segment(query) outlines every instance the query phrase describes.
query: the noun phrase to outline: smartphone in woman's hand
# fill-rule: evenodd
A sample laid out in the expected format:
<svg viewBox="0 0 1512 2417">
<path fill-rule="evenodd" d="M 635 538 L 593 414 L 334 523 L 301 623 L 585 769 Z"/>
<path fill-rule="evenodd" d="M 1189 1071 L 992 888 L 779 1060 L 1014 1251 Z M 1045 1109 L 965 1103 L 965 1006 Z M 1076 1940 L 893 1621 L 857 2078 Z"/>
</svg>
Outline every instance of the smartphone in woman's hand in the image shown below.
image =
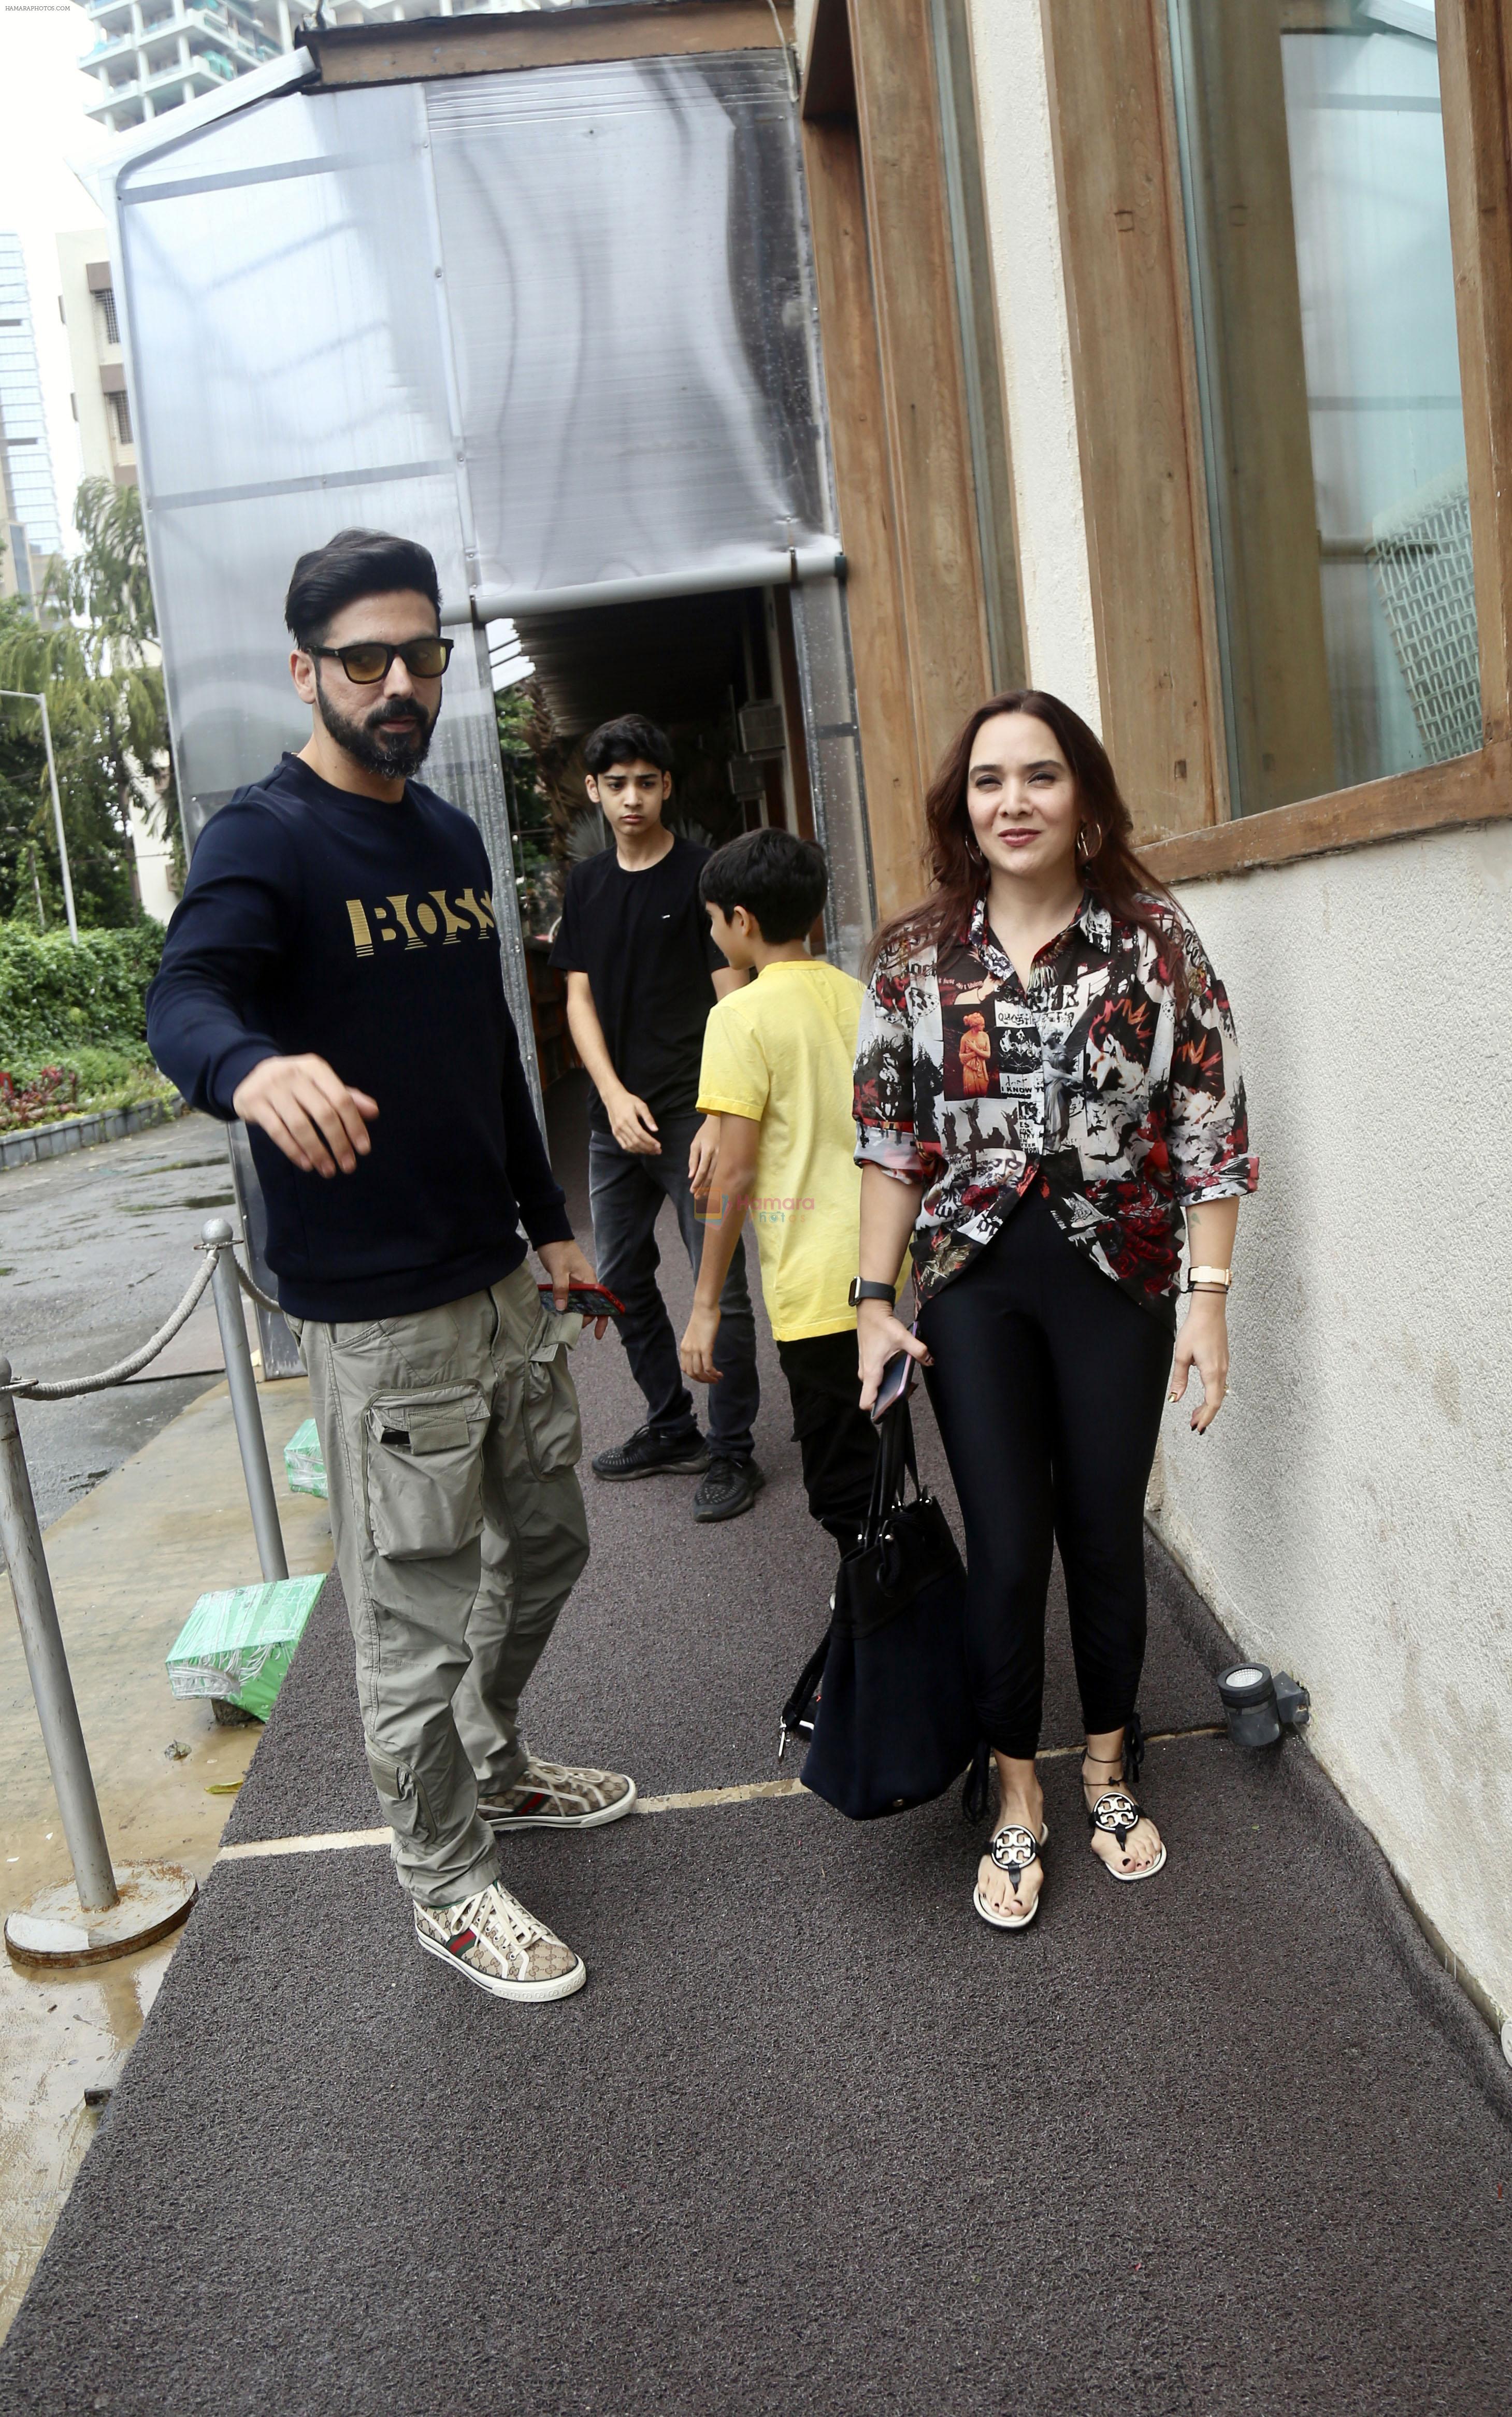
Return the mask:
<svg viewBox="0 0 1512 2417">
<path fill-rule="evenodd" d="M 891 1408 L 906 1398 L 913 1389 L 917 1362 L 909 1353 L 900 1351 L 884 1368 L 870 1414 L 873 1423 L 879 1423 Z"/>
</svg>

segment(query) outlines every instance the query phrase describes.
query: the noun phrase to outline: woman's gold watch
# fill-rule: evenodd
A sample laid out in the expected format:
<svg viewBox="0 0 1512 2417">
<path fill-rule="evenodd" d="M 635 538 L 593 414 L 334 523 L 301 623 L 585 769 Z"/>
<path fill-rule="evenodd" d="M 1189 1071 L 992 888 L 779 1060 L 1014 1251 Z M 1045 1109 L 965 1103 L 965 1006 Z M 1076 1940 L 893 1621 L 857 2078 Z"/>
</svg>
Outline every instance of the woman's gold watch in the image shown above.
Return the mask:
<svg viewBox="0 0 1512 2417">
<path fill-rule="evenodd" d="M 1199 1265 L 1188 1269 L 1186 1288 L 1189 1291 L 1204 1287 L 1220 1289 L 1226 1294 L 1232 1286 L 1232 1269 Z"/>
</svg>

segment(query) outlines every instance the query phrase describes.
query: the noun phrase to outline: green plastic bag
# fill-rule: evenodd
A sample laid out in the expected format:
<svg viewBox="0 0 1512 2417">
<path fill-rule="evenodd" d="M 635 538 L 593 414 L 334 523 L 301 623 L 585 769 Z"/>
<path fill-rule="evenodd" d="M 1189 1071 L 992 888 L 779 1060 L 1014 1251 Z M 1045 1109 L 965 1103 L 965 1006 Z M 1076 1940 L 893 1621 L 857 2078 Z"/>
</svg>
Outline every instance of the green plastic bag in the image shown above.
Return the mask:
<svg viewBox="0 0 1512 2417">
<path fill-rule="evenodd" d="M 291 1492 L 310 1495 L 324 1500 L 328 1498 L 326 1475 L 314 1418 L 309 1418 L 301 1424 L 283 1450 L 288 1486 Z"/>
<path fill-rule="evenodd" d="M 325 1579 L 319 1574 L 205 1594 L 199 1599 L 166 1659 L 172 1691 L 176 1697 L 214 1697 L 232 1702 L 262 1721 L 267 1718 Z"/>
</svg>

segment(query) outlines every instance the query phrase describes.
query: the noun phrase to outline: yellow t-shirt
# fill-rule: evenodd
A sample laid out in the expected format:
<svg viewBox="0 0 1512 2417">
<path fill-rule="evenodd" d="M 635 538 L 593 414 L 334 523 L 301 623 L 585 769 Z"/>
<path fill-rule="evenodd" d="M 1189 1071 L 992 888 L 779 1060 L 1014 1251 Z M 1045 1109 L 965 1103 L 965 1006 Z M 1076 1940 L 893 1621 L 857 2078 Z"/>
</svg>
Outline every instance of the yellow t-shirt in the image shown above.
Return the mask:
<svg viewBox="0 0 1512 2417">
<path fill-rule="evenodd" d="M 747 1220 L 757 1239 L 764 1297 L 773 1333 L 780 1342 L 842 1331 L 857 1323 L 846 1295 L 857 1269 L 860 1187 L 852 1115 L 853 1072 L 863 988 L 855 979 L 820 958 L 772 962 L 749 983 L 718 1000 L 705 1025 L 698 1105 L 700 1112 L 738 1115 L 760 1122 L 756 1175 Z"/>
</svg>

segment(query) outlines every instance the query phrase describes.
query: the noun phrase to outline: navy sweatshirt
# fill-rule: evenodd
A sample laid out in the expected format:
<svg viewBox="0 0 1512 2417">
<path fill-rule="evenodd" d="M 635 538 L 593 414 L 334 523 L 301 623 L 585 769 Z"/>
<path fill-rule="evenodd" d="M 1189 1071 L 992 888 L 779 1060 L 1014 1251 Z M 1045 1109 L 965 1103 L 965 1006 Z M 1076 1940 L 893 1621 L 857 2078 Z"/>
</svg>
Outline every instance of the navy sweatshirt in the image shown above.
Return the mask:
<svg viewBox="0 0 1512 2417">
<path fill-rule="evenodd" d="M 259 1129 L 249 1132 L 268 1213 L 267 1257 L 289 1314 L 324 1322 L 366 1322 L 441 1305 L 499 1282 L 525 1257 L 520 1221 L 535 1245 L 571 1238 L 562 1192 L 552 1175 L 504 993 L 487 856 L 476 827 L 460 811 L 412 781 L 396 805 L 334 788 L 290 753 L 266 780 L 237 792 L 204 828 L 147 1000 L 148 1047 L 191 1105 L 231 1121 L 235 1087 L 267 1056 L 314 1052 L 381 1109 L 353 1175 L 300 1172 Z"/>
</svg>

